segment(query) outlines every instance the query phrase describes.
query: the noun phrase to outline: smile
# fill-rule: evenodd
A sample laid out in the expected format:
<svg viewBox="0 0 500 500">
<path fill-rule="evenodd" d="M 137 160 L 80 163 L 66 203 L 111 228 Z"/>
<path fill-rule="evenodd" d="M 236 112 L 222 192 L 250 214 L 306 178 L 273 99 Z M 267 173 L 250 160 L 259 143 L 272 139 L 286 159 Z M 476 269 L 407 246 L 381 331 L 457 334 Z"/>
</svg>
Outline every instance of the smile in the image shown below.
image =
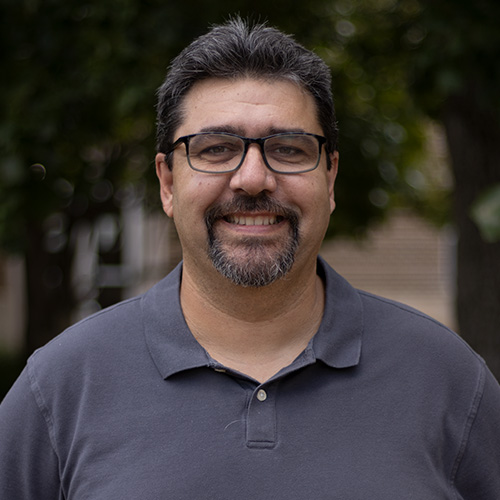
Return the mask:
<svg viewBox="0 0 500 500">
<path fill-rule="evenodd" d="M 224 218 L 227 222 L 238 225 L 250 226 L 265 225 L 263 226 L 278 224 L 284 218 L 280 216 L 266 215 L 260 216 L 238 215 L 229 215 Z"/>
</svg>

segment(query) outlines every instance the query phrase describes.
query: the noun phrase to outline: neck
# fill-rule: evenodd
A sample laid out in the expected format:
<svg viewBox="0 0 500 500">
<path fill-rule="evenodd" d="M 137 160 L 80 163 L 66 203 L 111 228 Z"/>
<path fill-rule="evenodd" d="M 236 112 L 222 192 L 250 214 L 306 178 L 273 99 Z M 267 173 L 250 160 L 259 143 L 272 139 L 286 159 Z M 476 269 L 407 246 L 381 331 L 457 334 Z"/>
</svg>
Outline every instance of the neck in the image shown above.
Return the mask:
<svg viewBox="0 0 500 500">
<path fill-rule="evenodd" d="M 322 280 L 317 276 L 315 266 L 301 273 L 292 271 L 289 276 L 266 287 L 258 288 L 246 288 L 231 284 L 227 279 L 217 274 L 206 286 L 201 281 L 192 279 L 189 267 L 184 266 L 181 290 L 181 304 L 186 321 L 194 336 L 212 357 L 229 368 L 235 369 L 259 381 L 263 382 L 289 364 L 302 352 L 316 332 L 321 322 L 324 308 L 324 288 Z"/>
</svg>

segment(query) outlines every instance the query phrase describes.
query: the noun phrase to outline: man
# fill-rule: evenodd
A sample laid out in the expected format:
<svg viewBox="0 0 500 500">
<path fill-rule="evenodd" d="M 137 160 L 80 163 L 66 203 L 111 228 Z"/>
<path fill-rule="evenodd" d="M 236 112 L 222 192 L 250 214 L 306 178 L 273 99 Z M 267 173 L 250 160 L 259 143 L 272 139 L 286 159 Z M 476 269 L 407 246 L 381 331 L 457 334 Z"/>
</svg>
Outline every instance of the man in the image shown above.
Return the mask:
<svg viewBox="0 0 500 500">
<path fill-rule="evenodd" d="M 334 184 L 337 171 L 336 129 L 328 69 L 320 59 L 280 32 L 262 25 L 250 27 L 236 19 L 196 40 L 175 59 L 159 92 L 157 170 L 164 210 L 175 222 L 183 249 L 183 264 L 143 296 L 122 303 L 82 321 L 36 352 L 0 408 L 1 499 L 218 499 L 451 499 L 492 500 L 500 498 L 500 388 L 480 358 L 457 336 L 433 320 L 405 306 L 354 289 L 317 256 L 334 206 Z"/>
</svg>

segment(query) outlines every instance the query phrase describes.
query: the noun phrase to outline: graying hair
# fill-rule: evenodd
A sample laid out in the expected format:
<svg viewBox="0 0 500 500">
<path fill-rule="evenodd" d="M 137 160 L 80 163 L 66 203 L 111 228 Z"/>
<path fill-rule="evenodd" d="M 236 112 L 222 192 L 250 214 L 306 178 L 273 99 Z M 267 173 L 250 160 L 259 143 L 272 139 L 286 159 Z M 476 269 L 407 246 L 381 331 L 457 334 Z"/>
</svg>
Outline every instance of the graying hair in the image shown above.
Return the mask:
<svg viewBox="0 0 500 500">
<path fill-rule="evenodd" d="M 165 152 L 169 150 L 174 140 L 174 134 L 181 124 L 183 117 L 183 98 L 195 83 L 208 78 L 233 79 L 248 77 L 250 78 L 292 81 L 310 93 L 315 100 L 318 120 L 327 141 L 325 147 L 327 153 L 333 153 L 337 148 L 338 132 L 331 88 L 331 74 L 329 68 L 321 58 L 298 43 L 290 36 L 264 24 L 251 25 L 240 18 L 235 18 L 223 25 L 215 26 L 206 34 L 196 39 L 179 54 L 172 62 L 164 82 L 158 91 L 157 116 L 157 152 Z"/>
</svg>

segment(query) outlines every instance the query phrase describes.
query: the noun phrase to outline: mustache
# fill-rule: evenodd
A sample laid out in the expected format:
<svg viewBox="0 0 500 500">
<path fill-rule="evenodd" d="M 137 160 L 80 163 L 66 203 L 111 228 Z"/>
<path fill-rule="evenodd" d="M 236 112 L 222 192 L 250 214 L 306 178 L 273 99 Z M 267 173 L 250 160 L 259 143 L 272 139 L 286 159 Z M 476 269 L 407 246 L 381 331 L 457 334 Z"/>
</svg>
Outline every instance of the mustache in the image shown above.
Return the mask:
<svg viewBox="0 0 500 500">
<path fill-rule="evenodd" d="M 252 196 L 241 194 L 235 195 L 232 200 L 224 203 L 216 203 L 209 207 L 205 214 L 205 222 L 207 227 L 210 231 L 216 221 L 222 219 L 227 216 L 236 213 L 251 213 L 266 212 L 288 220 L 293 228 L 298 227 L 299 216 L 296 210 L 277 201 L 265 193 L 262 193 L 256 196 Z"/>
</svg>

